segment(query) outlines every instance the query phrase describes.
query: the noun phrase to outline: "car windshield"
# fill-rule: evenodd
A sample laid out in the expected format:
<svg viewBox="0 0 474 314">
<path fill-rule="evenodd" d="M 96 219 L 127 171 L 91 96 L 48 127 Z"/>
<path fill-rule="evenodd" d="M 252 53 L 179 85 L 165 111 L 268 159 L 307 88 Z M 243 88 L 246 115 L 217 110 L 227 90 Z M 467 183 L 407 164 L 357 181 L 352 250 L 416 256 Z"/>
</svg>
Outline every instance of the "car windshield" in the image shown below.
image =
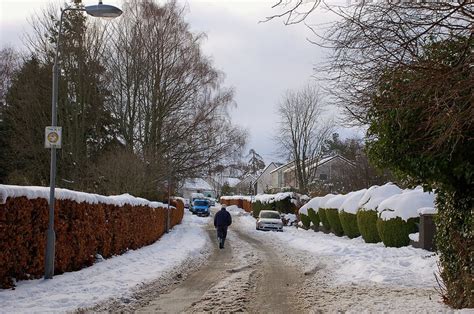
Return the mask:
<svg viewBox="0 0 474 314">
<path fill-rule="evenodd" d="M 194 204 L 196 206 L 208 206 L 208 202 L 206 201 L 195 201 Z"/>
<path fill-rule="evenodd" d="M 261 212 L 260 215 L 261 218 L 267 218 L 276 219 L 280 219 L 280 215 L 278 213 L 272 212 Z"/>
</svg>

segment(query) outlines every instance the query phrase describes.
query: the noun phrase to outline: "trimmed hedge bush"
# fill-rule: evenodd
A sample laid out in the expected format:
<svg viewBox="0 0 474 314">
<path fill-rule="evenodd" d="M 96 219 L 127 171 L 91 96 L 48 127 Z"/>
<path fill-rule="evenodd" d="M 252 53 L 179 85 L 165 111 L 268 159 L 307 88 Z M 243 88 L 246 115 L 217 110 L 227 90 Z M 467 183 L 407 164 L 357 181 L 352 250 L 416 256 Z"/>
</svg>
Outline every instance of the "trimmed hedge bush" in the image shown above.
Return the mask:
<svg viewBox="0 0 474 314">
<path fill-rule="evenodd" d="M 310 228 L 311 220 L 308 216 L 304 214 L 300 214 L 300 221 L 302 222 L 303 226 L 305 229 L 309 229 Z"/>
<path fill-rule="evenodd" d="M 252 215 L 257 219 L 261 210 L 276 210 L 275 207 L 275 203 L 263 203 L 259 201 L 255 201 L 252 205 Z"/>
<path fill-rule="evenodd" d="M 314 209 L 310 208 L 308 210 L 308 216 L 311 221 L 317 230 L 319 229 L 320 224 L 320 220 L 319 215 Z"/>
<path fill-rule="evenodd" d="M 290 214 L 295 214 L 296 212 L 296 206 L 291 202 L 291 198 L 289 197 L 286 198 L 273 203 L 274 210 L 276 210 L 281 213 Z"/>
<path fill-rule="evenodd" d="M 377 221 L 378 217 L 377 215 L 377 211 L 373 210 L 361 210 L 359 209 L 356 214 L 358 229 L 363 238 L 366 243 L 375 243 L 382 242 L 378 232 L 377 227 Z"/>
<path fill-rule="evenodd" d="M 93 264 L 97 253 L 101 254 L 105 258 L 123 253 L 129 249 L 137 249 L 143 246 L 151 244 L 160 238 L 165 231 L 167 212 L 167 208 L 153 208 L 146 206 L 133 206 L 126 203 L 122 206 L 100 203 L 96 204 L 80 203 L 66 199 L 57 199 L 55 205 L 55 229 L 56 235 L 55 274 L 78 270 Z M 46 240 L 45 234 L 48 226 L 48 201 L 42 198 L 30 199 L 23 197 L 8 197 L 5 203 L 0 205 L 0 287 L 5 288 L 14 287 L 14 280 L 40 278 L 44 273 L 44 264 Z M 180 201 L 171 201 L 175 208 L 171 209 L 170 222 L 172 226 L 180 223 L 184 213 L 184 204 Z"/>
<path fill-rule="evenodd" d="M 340 223 L 341 223 L 344 234 L 348 236 L 350 238 L 355 238 L 361 235 L 358 227 L 357 220 L 357 216 L 354 214 L 341 211 L 339 214 Z"/>
<path fill-rule="evenodd" d="M 339 217 L 338 209 L 332 208 L 326 208 L 325 211 L 327 219 L 329 222 L 331 229 L 331 230 L 335 235 L 340 236 L 344 235 L 344 233 Z"/>
<path fill-rule="evenodd" d="M 403 220 L 399 217 L 387 220 L 383 220 L 379 218 L 377 221 L 377 228 L 380 237 L 385 246 L 390 247 L 401 247 L 409 245 L 410 241 L 409 234 L 417 232 L 417 223 L 419 222 L 419 218 L 411 218 L 406 221 Z"/>
<path fill-rule="evenodd" d="M 331 229 L 330 223 L 329 222 L 327 218 L 326 211 L 324 208 L 320 208 L 319 207 L 318 212 L 319 217 L 324 229 L 327 231 L 330 231 Z"/>
</svg>

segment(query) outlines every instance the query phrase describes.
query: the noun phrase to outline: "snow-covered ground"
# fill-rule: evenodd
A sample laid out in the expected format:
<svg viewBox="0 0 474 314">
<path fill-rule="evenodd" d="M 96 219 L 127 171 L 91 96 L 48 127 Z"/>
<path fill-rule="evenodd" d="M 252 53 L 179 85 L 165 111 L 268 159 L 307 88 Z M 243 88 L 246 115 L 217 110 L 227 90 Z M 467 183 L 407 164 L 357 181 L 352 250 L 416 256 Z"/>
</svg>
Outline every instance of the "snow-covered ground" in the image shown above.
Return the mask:
<svg viewBox="0 0 474 314">
<path fill-rule="evenodd" d="M 208 253 L 210 242 L 206 229 L 211 218 L 199 218 L 186 212 L 182 224 L 177 226 L 153 245 L 96 263 L 91 267 L 78 271 L 55 276 L 53 280 L 35 280 L 18 282 L 15 290 L 0 290 L 0 312 L 62 312 L 82 308 L 87 308 L 111 298 L 130 297 L 139 286 L 165 276 L 188 260 L 201 259 Z M 390 287 L 404 287 L 408 289 L 423 289 L 437 287 L 434 274 L 437 270 L 438 257 L 431 252 L 410 247 L 398 248 L 387 248 L 380 244 L 367 244 L 360 238 L 352 239 L 291 227 L 284 227 L 284 232 L 280 233 L 255 231 L 255 219 L 235 206 L 228 207 L 235 220 L 230 232 L 237 229 L 241 232 L 281 250 L 287 248 L 288 252 L 301 252 L 305 262 L 295 260 L 294 267 L 298 267 L 305 273 L 315 267 L 309 263 L 325 259 L 334 262 L 327 269 L 334 285 L 382 285 Z"/>
<path fill-rule="evenodd" d="M 92 266 L 79 271 L 61 274 L 56 276 L 51 280 L 38 279 L 18 282 L 15 290 L 0 290 L 0 312 L 60 312 L 69 311 L 79 308 L 86 308 L 112 297 L 125 297 L 131 294 L 137 285 L 149 282 L 162 276 L 184 262 L 185 260 L 202 257 L 202 252 L 209 240 L 208 236 L 204 228 L 209 222 L 209 218 L 199 218 L 186 211 L 182 224 L 176 226 L 168 233 L 152 245 L 136 250 L 132 250 L 122 255 L 98 262 Z"/>
<path fill-rule="evenodd" d="M 350 239 L 346 237 L 338 237 L 332 234 L 326 234 L 311 230 L 297 229 L 293 227 L 284 227 L 284 233 L 270 233 L 255 231 L 255 219 L 250 216 L 242 216 L 241 220 L 247 233 L 253 233 L 276 245 L 290 247 L 294 249 L 305 251 L 319 257 L 333 257 L 337 263 L 337 267 L 334 267 L 334 277 L 335 283 L 359 283 L 370 282 L 417 287 L 433 287 L 438 286 L 434 275 L 437 269 L 438 256 L 431 252 L 409 246 L 400 248 L 387 248 L 382 243 L 374 244 L 365 243 L 361 237 Z"/>
</svg>

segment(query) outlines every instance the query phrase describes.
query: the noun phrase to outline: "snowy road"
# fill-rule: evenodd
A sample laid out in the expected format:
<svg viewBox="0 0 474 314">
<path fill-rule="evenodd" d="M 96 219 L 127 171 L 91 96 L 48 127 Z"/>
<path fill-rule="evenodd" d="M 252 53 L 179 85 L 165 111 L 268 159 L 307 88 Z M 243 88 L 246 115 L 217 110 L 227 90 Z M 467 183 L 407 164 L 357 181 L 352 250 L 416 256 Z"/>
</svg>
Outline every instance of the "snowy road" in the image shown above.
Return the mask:
<svg viewBox="0 0 474 314">
<path fill-rule="evenodd" d="M 133 297 L 134 301 L 127 304 L 116 302 L 98 307 L 93 310 L 152 312 L 165 313 L 196 312 L 256 312 L 286 313 L 295 312 L 296 300 L 298 293 L 299 283 L 304 275 L 299 275 L 276 254 L 271 246 L 267 245 L 261 241 L 239 231 L 239 220 L 234 218 L 234 226 L 229 232 L 225 249 L 221 250 L 217 248 L 214 229 L 210 223 L 207 228 L 208 235 L 214 245 L 211 253 L 206 262 L 197 269 L 182 269 L 180 279 L 165 287 L 148 287 Z M 161 288 L 161 293 L 156 294 L 156 290 Z"/>
<path fill-rule="evenodd" d="M 433 288 L 423 285 L 414 288 L 408 280 L 406 285 L 398 283 L 390 284 L 362 281 L 358 283 L 341 281 L 335 274 L 342 268 L 337 257 L 311 253 L 294 247 L 285 242 L 294 235 L 292 230 L 285 234 L 258 232 L 254 230 L 251 217 L 234 214 L 234 223 L 230 229 L 225 249 L 219 251 L 215 237 L 215 231 L 210 221 L 206 228 L 212 248 L 210 254 L 205 263 L 191 268 L 179 267 L 179 276 L 175 276 L 171 284 L 163 285 L 163 281 L 148 287 L 134 296 L 132 302 L 119 301 L 94 310 L 150 312 L 160 313 L 227 312 L 274 313 L 309 313 L 322 311 L 363 312 L 445 312 L 450 310 L 440 302 L 437 292 Z"/>
</svg>

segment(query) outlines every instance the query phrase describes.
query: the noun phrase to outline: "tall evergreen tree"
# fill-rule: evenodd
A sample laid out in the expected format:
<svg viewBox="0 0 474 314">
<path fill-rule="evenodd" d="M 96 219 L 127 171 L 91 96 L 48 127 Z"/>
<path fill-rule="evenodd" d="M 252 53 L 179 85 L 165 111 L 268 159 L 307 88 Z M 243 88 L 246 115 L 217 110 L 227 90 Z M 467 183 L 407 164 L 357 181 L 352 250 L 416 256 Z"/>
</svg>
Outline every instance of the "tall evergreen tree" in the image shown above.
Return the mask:
<svg viewBox="0 0 474 314">
<path fill-rule="evenodd" d="M 249 152 L 246 157 L 249 158 L 247 163 L 248 171 L 249 174 L 257 174 L 259 171 L 264 169 L 266 165 L 265 164 L 261 155 L 258 154 L 254 149 L 250 149 Z"/>
<path fill-rule="evenodd" d="M 8 171 L 8 182 L 13 184 L 36 185 L 47 185 L 49 177 L 49 155 L 44 147 L 44 127 L 50 124 L 51 78 L 51 68 L 41 64 L 37 58 L 31 56 L 15 75 L 6 97 L 6 105 L 3 111 L 2 136 L 6 143 L 6 154 L 1 166 Z"/>
</svg>

